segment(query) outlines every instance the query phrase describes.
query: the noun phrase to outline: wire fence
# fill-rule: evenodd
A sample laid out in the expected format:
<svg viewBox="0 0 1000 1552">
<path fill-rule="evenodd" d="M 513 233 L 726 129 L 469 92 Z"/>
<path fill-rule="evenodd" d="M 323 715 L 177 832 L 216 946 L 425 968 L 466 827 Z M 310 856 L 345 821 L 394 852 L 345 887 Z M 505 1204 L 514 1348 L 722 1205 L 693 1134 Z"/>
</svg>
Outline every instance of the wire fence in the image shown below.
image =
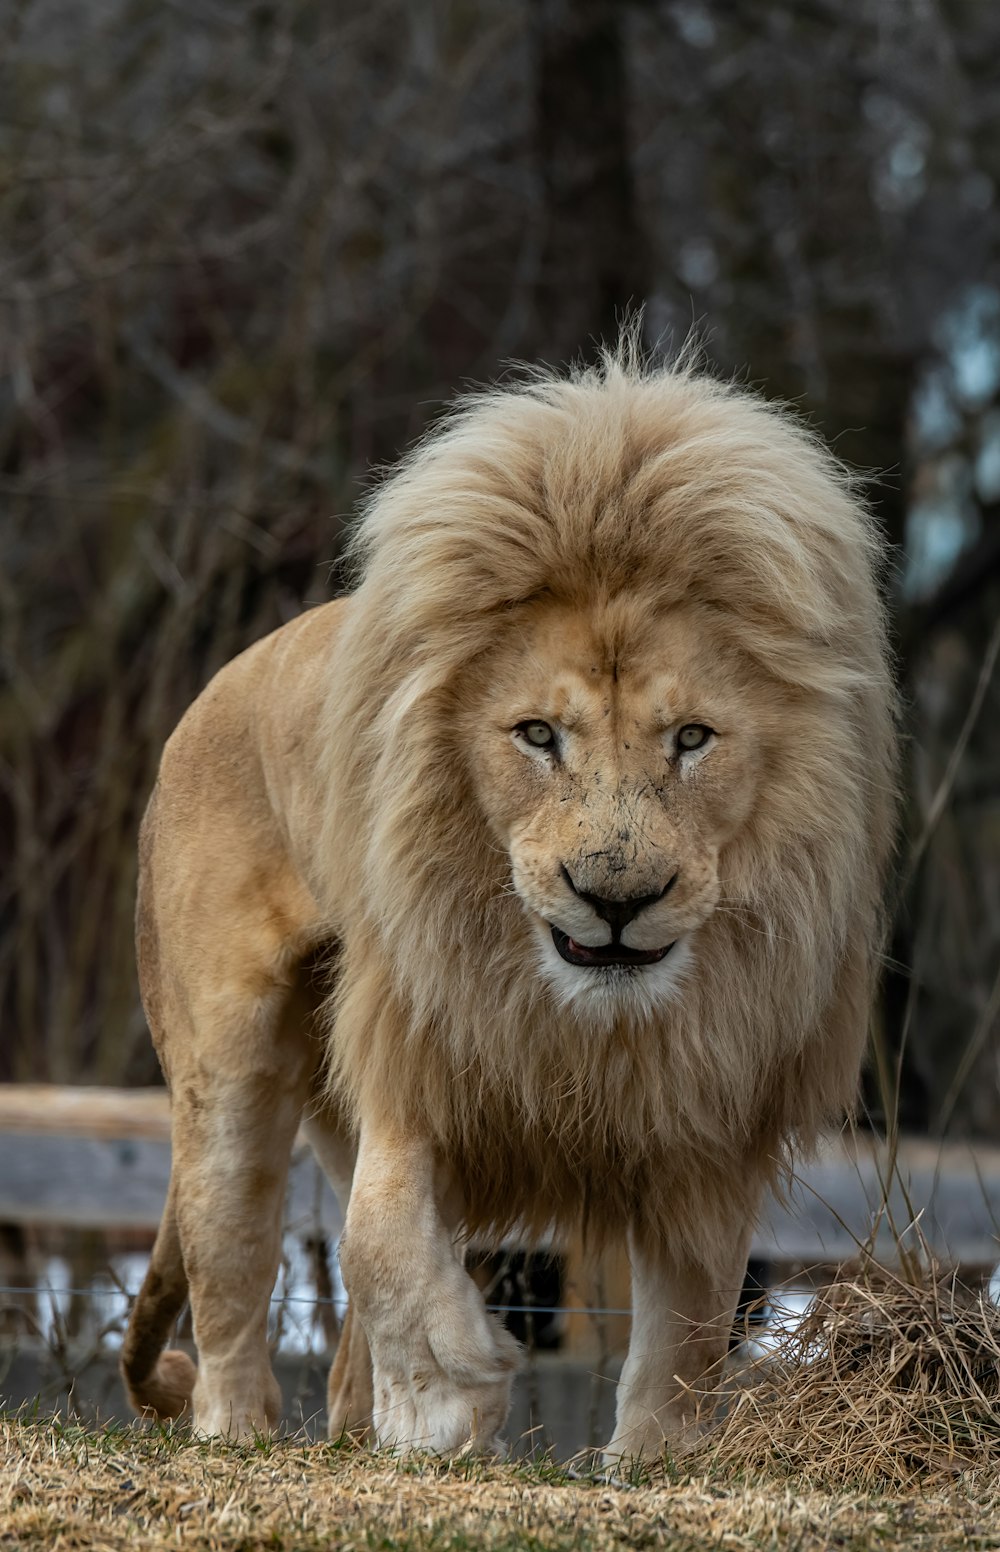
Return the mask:
<svg viewBox="0 0 1000 1552">
<path fill-rule="evenodd" d="M 29 1279 L 0 1281 L 0 1411 L 17 1414 L 25 1406 L 31 1415 L 55 1410 L 86 1424 L 127 1423 L 132 1415 L 122 1390 L 118 1360 L 142 1263 L 102 1269 L 92 1281 L 59 1272 L 58 1259 Z M 621 1302 L 541 1296 L 536 1303 L 522 1271 L 506 1267 L 482 1291 L 486 1308 L 506 1324 L 522 1345 L 523 1362 L 506 1431 L 512 1453 L 552 1452 L 560 1460 L 600 1446 L 613 1428 L 616 1383 L 629 1341 L 631 1309 Z M 270 1297 L 268 1346 L 274 1373 L 282 1390 L 284 1422 L 320 1438 L 326 1427 L 326 1376 L 348 1302 L 343 1292 L 281 1291 L 280 1283 Z M 762 1292 L 760 1315 L 741 1308 L 731 1338 L 744 1363 L 755 1363 L 800 1320 L 813 1295 L 803 1290 L 788 1297 L 784 1287 Z M 519 1303 L 497 1295 L 496 1282 L 511 1274 L 524 1293 Z M 172 1340 L 187 1345 L 193 1338 L 189 1310 L 181 1313 Z"/>
<path fill-rule="evenodd" d="M 123 1298 L 130 1302 L 137 1297 L 138 1290 L 130 1290 L 113 1283 L 108 1287 L 97 1284 L 85 1287 L 70 1287 L 36 1282 L 31 1284 L 0 1285 L 0 1298 L 26 1295 L 88 1298 L 99 1297 Z M 505 1314 L 579 1315 L 586 1316 L 631 1316 L 632 1311 L 630 1307 L 593 1306 L 574 1304 L 544 1304 L 527 1301 L 521 1304 L 503 1304 L 487 1302 L 486 1308 L 490 1313 Z M 332 1309 L 341 1314 L 346 1311 L 348 1301 L 346 1297 L 328 1297 L 278 1293 L 272 1295 L 268 1303 L 273 1306 L 290 1305 Z"/>
</svg>

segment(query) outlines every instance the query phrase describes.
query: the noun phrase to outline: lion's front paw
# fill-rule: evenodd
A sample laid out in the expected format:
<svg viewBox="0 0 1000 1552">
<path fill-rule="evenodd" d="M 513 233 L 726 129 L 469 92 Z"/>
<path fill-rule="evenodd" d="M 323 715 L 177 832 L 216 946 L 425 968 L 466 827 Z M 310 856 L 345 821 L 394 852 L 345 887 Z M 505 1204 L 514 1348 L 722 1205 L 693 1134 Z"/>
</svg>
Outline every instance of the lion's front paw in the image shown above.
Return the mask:
<svg viewBox="0 0 1000 1552">
<path fill-rule="evenodd" d="M 648 1414 L 636 1420 L 619 1419 L 614 1436 L 603 1452 L 603 1463 L 608 1469 L 619 1471 L 630 1463 L 640 1461 L 648 1465 L 660 1460 L 666 1455 L 677 1458 L 694 1449 L 705 1433 L 709 1425 L 696 1417 L 680 1416 L 671 1409 L 658 1416 Z"/>
<path fill-rule="evenodd" d="M 478 1351 L 458 1350 L 441 1351 L 441 1344 L 426 1336 L 418 1340 L 413 1354 L 390 1356 L 375 1364 L 373 1422 L 378 1445 L 403 1451 L 424 1450 L 440 1454 L 503 1453 L 497 1437 L 506 1420 L 514 1371 L 518 1362 L 518 1348 L 512 1338 L 491 1324 L 489 1343 L 478 1344 Z"/>
<path fill-rule="evenodd" d="M 652 1421 L 644 1427 L 636 1427 L 623 1432 L 617 1431 L 602 1453 L 602 1464 L 608 1471 L 619 1473 L 634 1463 L 652 1464 L 661 1459 L 668 1447 L 662 1428 Z"/>
</svg>

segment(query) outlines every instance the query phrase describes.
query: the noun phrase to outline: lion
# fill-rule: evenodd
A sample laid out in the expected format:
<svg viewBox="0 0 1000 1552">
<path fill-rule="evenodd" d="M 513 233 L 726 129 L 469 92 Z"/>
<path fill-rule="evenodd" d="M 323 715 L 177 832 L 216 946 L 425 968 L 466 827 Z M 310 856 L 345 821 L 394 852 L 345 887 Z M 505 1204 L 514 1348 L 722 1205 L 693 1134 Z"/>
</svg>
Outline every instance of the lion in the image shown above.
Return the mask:
<svg viewBox="0 0 1000 1552">
<path fill-rule="evenodd" d="M 171 1095 L 173 1160 L 167 1206 L 123 1347 L 122 1368 L 134 1407 L 230 1438 L 276 1427 L 281 1408 L 266 1341 L 290 1151 L 300 1121 L 345 1210 L 341 1267 L 350 1305 L 329 1381 L 329 1426 L 399 1450 L 494 1450 L 505 1421 L 519 1353 L 464 1268 L 464 1245 L 559 1232 L 628 1243 L 635 1310 L 607 1458 L 653 1457 L 697 1435 L 699 1390 L 725 1354 L 761 1194 L 854 1098 L 881 946 L 883 881 L 894 835 L 894 698 L 878 584 L 882 550 L 875 524 L 842 467 L 790 413 L 692 366 L 651 367 L 628 342 L 585 370 L 528 373 L 462 400 L 371 495 L 353 537 L 354 591 L 291 621 L 221 669 L 170 737 L 142 828 L 136 940 L 144 1005 Z M 164 1346 L 186 1296 L 200 1363 Z"/>
</svg>

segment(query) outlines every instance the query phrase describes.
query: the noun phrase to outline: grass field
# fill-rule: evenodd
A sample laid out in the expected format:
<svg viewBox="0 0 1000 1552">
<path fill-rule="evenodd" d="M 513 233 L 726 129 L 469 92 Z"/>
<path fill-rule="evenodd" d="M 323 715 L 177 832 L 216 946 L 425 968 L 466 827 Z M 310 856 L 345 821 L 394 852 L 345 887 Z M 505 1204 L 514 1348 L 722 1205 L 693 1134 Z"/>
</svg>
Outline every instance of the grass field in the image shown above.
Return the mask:
<svg viewBox="0 0 1000 1552">
<path fill-rule="evenodd" d="M 0 1422 L 0 1547 L 59 1552 L 81 1549 L 184 1548 L 207 1552 L 243 1552 L 257 1547 L 289 1552 L 333 1547 L 378 1552 L 529 1549 L 533 1552 L 611 1552 L 618 1548 L 794 1548 L 799 1552 L 823 1549 L 983 1548 L 1000 1546 L 1000 1500 L 995 1473 L 971 1473 L 889 1496 L 803 1486 L 777 1479 L 748 1481 L 700 1467 L 627 1484 L 575 1479 L 547 1462 L 511 1465 L 420 1460 L 406 1463 L 330 1445 L 290 1440 L 247 1446 L 208 1444 L 138 1428 L 92 1431 L 45 1422 Z"/>
<path fill-rule="evenodd" d="M 984 1291 L 963 1289 L 954 1278 L 911 1264 L 908 1276 L 869 1264 L 852 1273 L 844 1268 L 772 1355 L 713 1396 L 724 1403 L 724 1418 L 682 1465 L 622 1472 L 620 1479 L 569 1470 L 546 1459 L 500 1465 L 467 1458 L 447 1464 L 419 1455 L 408 1460 L 295 1437 L 235 1445 L 198 1440 L 185 1431 L 135 1426 L 94 1429 L 21 1415 L 0 1416 L 0 1552 L 190 1548 L 202 1552 L 293 1552 L 329 1547 L 389 1552 L 483 1548 L 493 1552 L 613 1552 L 616 1548 L 853 1550 L 1000 1547 L 1000 1312 Z"/>
</svg>

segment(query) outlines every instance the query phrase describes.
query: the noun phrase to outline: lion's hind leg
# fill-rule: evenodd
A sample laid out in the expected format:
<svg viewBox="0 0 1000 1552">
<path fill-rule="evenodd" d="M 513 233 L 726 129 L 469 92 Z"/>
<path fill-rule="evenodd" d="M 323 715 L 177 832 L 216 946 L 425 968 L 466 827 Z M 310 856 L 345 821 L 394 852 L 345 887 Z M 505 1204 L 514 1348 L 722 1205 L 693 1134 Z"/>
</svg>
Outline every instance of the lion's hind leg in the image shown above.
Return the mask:
<svg viewBox="0 0 1000 1552">
<path fill-rule="evenodd" d="M 329 1437 L 335 1441 L 350 1438 L 360 1443 L 370 1440 L 373 1405 L 372 1362 L 367 1338 L 352 1302 L 349 1298 L 328 1380 L 327 1395 Z M 343 1120 L 330 1109 L 318 1089 L 309 1113 L 303 1122 L 303 1129 L 313 1151 L 337 1197 L 341 1212 L 346 1216 L 351 1193 L 358 1145 Z"/>
<path fill-rule="evenodd" d="M 267 1340 L 270 1299 L 279 1265 L 285 1193 L 290 1155 L 308 1085 L 307 1052 L 288 1041 L 283 1050 L 269 1030 L 266 1045 L 257 1031 L 245 1042 L 242 1062 L 224 1059 L 239 1048 L 232 1038 L 219 1048 L 208 1091 L 203 1067 L 198 1092 L 190 1094 L 189 1084 L 174 1082 L 174 1141 L 183 1163 L 176 1180 L 177 1220 L 189 1282 L 193 1326 L 199 1361 L 192 1401 L 193 1427 L 200 1433 L 240 1438 L 274 1430 L 280 1420 L 283 1400 L 271 1367 Z"/>
<path fill-rule="evenodd" d="M 361 1443 L 370 1441 L 373 1404 L 372 1363 L 367 1338 L 355 1311 L 353 1303 L 349 1302 L 345 1315 L 334 1360 L 328 1378 L 327 1395 L 329 1436 L 334 1442 L 348 1437 Z"/>
<path fill-rule="evenodd" d="M 133 1311 L 123 1353 L 123 1371 L 133 1404 L 164 1418 L 189 1413 L 196 1432 L 237 1439 L 273 1430 L 280 1421 L 283 1400 L 272 1371 L 267 1341 L 270 1298 L 279 1264 L 286 1182 L 293 1143 L 317 1056 L 298 995 L 277 983 L 263 993 L 260 981 L 249 996 L 232 993 L 223 1000 L 192 996 L 189 1038 L 175 1041 L 170 1064 L 173 1162 L 169 1200 L 147 1277 Z M 198 1353 L 197 1372 L 185 1354 L 161 1350 L 187 1291 Z"/>
</svg>

